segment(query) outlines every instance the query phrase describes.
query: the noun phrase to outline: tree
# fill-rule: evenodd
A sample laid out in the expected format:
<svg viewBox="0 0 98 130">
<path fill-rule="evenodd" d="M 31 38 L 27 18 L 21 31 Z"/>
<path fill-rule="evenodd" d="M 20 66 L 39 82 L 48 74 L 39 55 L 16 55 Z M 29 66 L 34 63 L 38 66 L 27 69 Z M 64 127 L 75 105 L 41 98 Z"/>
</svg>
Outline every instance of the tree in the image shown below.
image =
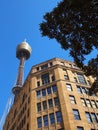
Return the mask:
<svg viewBox="0 0 98 130">
<path fill-rule="evenodd" d="M 66 50 L 69 50 L 70 54 L 73 58 L 78 67 L 82 68 L 86 75 L 92 75 L 96 78 L 96 82 L 98 82 L 98 55 L 94 58 L 89 61 L 85 67 L 84 62 L 86 60 L 85 56 L 91 53 L 94 49 L 98 50 L 98 1 L 96 0 L 64 0 L 60 2 L 57 7 L 54 8 L 53 11 L 46 13 L 44 17 L 44 21 L 40 24 L 40 28 L 42 35 L 43 36 L 47 36 L 51 39 L 55 39 L 60 43 L 62 48 Z M 98 91 L 98 85 L 97 87 L 94 83 L 94 86 L 92 90 L 93 91 L 94 91 L 96 87 Z"/>
</svg>

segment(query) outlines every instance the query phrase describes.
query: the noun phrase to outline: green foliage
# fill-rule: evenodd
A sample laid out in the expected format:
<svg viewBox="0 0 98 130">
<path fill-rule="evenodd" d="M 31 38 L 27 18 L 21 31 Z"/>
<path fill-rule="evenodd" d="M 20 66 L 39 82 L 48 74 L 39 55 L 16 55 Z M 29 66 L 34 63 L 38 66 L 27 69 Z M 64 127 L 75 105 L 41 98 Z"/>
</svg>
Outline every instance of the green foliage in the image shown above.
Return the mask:
<svg viewBox="0 0 98 130">
<path fill-rule="evenodd" d="M 96 58 L 92 59 L 88 62 L 88 66 L 84 66 L 85 56 L 91 53 L 94 48 L 98 50 L 98 1 L 96 0 L 64 0 L 60 2 L 57 7 L 54 8 L 52 12 L 45 13 L 44 20 L 40 25 L 40 29 L 42 34 L 42 36 L 47 36 L 51 39 L 55 38 L 61 45 L 62 48 L 66 50 L 69 50 L 70 54 L 74 59 L 74 60 L 78 66 L 85 70 L 87 75 L 89 75 L 93 74 L 94 77 L 98 77 L 98 55 Z M 90 73 L 89 69 L 92 70 L 92 73 Z M 96 60 L 96 64 L 95 62 Z"/>
</svg>

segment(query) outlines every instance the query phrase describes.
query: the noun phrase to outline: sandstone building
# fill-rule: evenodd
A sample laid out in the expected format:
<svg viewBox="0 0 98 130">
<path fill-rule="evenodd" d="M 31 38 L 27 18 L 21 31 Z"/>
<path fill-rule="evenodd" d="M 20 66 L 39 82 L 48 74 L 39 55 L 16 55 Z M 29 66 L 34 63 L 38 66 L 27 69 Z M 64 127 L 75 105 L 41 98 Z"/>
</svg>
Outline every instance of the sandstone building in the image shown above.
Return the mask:
<svg viewBox="0 0 98 130">
<path fill-rule="evenodd" d="M 88 91 L 91 86 L 93 79 L 92 77 L 86 77 L 82 71 L 72 62 L 57 58 L 54 58 L 49 60 L 42 63 L 36 65 L 32 67 L 30 73 L 29 73 L 27 78 L 24 83 L 22 88 L 14 102 L 12 107 L 8 115 L 7 115 L 3 130 L 98 130 L 98 93 L 95 95 L 89 96 Z"/>
</svg>

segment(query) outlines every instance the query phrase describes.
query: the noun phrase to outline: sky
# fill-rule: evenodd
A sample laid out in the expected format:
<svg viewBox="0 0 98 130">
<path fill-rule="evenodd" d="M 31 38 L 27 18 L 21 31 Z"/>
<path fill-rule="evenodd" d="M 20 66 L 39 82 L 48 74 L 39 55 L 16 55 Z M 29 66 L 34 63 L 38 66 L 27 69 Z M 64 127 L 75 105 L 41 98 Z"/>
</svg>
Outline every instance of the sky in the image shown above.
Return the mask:
<svg viewBox="0 0 98 130">
<path fill-rule="evenodd" d="M 0 1 L 0 44 L 1 48 L 0 53 L 0 120 L 2 116 L 6 106 L 8 100 L 12 92 L 12 88 L 14 87 L 17 75 L 19 63 L 19 61 L 16 57 L 16 49 L 17 45 L 24 41 L 25 38 L 32 48 L 32 53 L 30 59 L 28 59 L 25 63 L 24 79 L 26 78 L 32 66 L 55 57 L 61 58 L 67 60 L 73 61 L 74 60 L 70 57 L 68 52 L 63 50 L 56 40 L 51 40 L 47 37 L 42 37 L 39 29 L 39 25 L 43 20 L 43 14 L 44 16 L 46 12 L 52 11 L 52 10 L 57 4 L 61 0 L 4 0 Z M 97 53 L 95 52 L 94 54 L 90 55 L 90 57 L 91 57 Z"/>
</svg>

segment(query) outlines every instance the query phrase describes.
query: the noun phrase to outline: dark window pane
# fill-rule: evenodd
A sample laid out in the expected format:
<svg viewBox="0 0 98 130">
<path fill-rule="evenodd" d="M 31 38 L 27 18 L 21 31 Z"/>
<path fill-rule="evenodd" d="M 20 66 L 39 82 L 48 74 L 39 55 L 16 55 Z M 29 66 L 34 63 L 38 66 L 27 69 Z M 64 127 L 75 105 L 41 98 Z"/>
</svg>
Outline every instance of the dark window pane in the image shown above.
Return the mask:
<svg viewBox="0 0 98 130">
<path fill-rule="evenodd" d="M 73 109 L 73 112 L 75 120 L 80 120 L 80 116 L 78 110 L 77 109 Z"/>
<path fill-rule="evenodd" d="M 86 84 L 86 82 L 84 76 L 81 74 L 77 74 L 78 79 L 81 84 Z"/>
<path fill-rule="evenodd" d="M 77 127 L 77 130 L 84 130 L 84 128 L 82 127 Z"/>
<path fill-rule="evenodd" d="M 40 98 L 41 96 L 40 90 L 36 92 L 37 96 L 37 98 Z"/>
<path fill-rule="evenodd" d="M 53 107 L 53 104 L 52 99 L 49 99 L 48 102 L 49 108 Z"/>
<path fill-rule="evenodd" d="M 41 68 L 42 69 L 48 68 L 48 64 L 44 64 L 46 65 L 42 65 Z"/>
<path fill-rule="evenodd" d="M 38 112 L 41 111 L 41 103 L 37 103 L 37 110 Z"/>
<path fill-rule="evenodd" d="M 57 96 L 56 98 L 55 96 L 54 101 L 55 106 L 59 106 L 59 100 Z"/>
<path fill-rule="evenodd" d="M 42 96 L 46 96 L 46 89 L 42 89 Z"/>
<path fill-rule="evenodd" d="M 93 122 L 96 122 L 97 124 L 98 121 L 95 113 L 91 113 L 91 115 Z"/>
<path fill-rule="evenodd" d="M 57 86 L 55 85 L 53 85 L 52 88 L 53 93 L 56 92 L 57 92 Z"/>
<path fill-rule="evenodd" d="M 37 85 L 39 88 L 40 84 L 40 81 L 37 81 Z"/>
<path fill-rule="evenodd" d="M 49 115 L 50 117 L 50 124 L 54 124 L 55 122 L 54 113 L 53 113 Z"/>
<path fill-rule="evenodd" d="M 41 111 L 41 103 L 37 103 L 37 110 L 38 112 Z"/>
<path fill-rule="evenodd" d="M 43 110 L 46 110 L 47 108 L 47 102 L 45 101 L 42 102 L 43 106 Z"/>
<path fill-rule="evenodd" d="M 38 128 L 41 128 L 42 126 L 42 119 L 43 118 L 39 117 L 38 116 L 37 121 Z"/>
<path fill-rule="evenodd" d="M 44 73 L 41 77 L 42 81 L 42 84 L 46 84 L 50 82 L 49 77 L 49 73 L 45 74 Z"/>
<path fill-rule="evenodd" d="M 72 87 L 71 84 L 66 84 L 67 90 L 72 91 Z"/>
<path fill-rule="evenodd" d="M 82 93 L 82 90 L 80 86 L 77 86 L 77 89 L 78 93 Z"/>
<path fill-rule="evenodd" d="M 68 75 L 64 75 L 64 79 L 66 80 L 70 80 L 69 79 Z"/>
<path fill-rule="evenodd" d="M 43 115 L 44 125 L 44 126 L 48 126 L 48 116 L 46 114 L 44 117 Z"/>
<path fill-rule="evenodd" d="M 56 116 L 57 122 L 62 122 L 62 116 L 60 111 L 58 111 L 57 113 L 56 111 Z"/>
<path fill-rule="evenodd" d="M 69 97 L 72 104 L 76 104 L 75 97 L 70 95 Z"/>
<path fill-rule="evenodd" d="M 49 94 L 53 93 L 51 91 L 51 87 L 48 87 L 47 89 L 47 93 Z"/>
<path fill-rule="evenodd" d="M 52 76 L 52 81 L 55 81 L 55 76 Z"/>
<path fill-rule="evenodd" d="M 84 113 L 86 114 L 86 119 L 87 117 L 88 122 L 92 122 L 92 120 L 89 112 Z"/>
</svg>

